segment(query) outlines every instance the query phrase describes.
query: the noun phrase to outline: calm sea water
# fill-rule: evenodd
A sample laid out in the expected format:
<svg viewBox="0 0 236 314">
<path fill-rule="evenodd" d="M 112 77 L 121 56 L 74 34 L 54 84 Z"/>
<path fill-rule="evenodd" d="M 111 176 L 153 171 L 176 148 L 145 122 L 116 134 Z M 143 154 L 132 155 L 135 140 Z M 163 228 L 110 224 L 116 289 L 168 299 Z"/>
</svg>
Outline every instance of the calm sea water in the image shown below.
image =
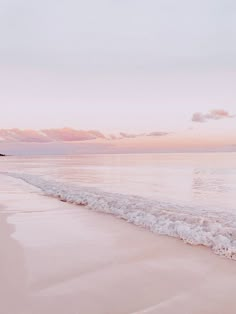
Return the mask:
<svg viewBox="0 0 236 314">
<path fill-rule="evenodd" d="M 68 156 L 12 157 L 1 159 L 0 167 L 0 171 L 20 172 L 43 176 L 48 179 L 52 179 L 62 182 L 76 183 L 85 186 L 96 187 L 104 191 L 136 195 L 142 196 L 158 200 L 166 200 L 175 202 L 214 208 L 215 207 L 225 210 L 236 210 L 236 153 L 211 153 L 189 154 L 149 154 L 115 155 L 90 155 Z"/>
<path fill-rule="evenodd" d="M 58 198 L 63 201 L 85 206 L 90 209 L 115 215 L 132 223 L 146 228 L 157 233 L 180 238 L 188 243 L 196 245 L 200 244 L 209 247 L 218 254 L 231 258 L 236 259 L 236 153 L 211 153 L 207 154 L 150 154 L 128 155 L 90 155 L 66 156 L 14 157 L 1 158 L 0 170 L 3 174 L 14 177 L 18 181 L 22 180 L 40 189 L 46 195 Z"/>
</svg>

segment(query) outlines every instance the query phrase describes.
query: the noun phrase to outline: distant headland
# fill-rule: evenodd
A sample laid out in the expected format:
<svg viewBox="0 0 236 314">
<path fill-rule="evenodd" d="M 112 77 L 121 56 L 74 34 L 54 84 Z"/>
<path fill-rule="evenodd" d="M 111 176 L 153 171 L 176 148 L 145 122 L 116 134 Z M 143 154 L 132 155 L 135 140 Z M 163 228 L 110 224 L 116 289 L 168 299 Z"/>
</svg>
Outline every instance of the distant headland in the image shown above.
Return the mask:
<svg viewBox="0 0 236 314">
<path fill-rule="evenodd" d="M 1 154 L 0 152 L 0 157 L 2 157 L 7 156 L 5 154 Z"/>
</svg>

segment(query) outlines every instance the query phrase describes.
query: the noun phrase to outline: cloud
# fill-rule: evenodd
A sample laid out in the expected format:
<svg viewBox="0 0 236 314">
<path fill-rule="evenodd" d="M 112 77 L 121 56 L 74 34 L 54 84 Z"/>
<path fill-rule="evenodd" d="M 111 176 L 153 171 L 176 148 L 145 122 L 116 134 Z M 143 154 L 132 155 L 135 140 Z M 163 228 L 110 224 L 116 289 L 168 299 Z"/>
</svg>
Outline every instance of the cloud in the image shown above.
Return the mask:
<svg viewBox="0 0 236 314">
<path fill-rule="evenodd" d="M 120 134 L 121 138 L 129 138 L 146 137 L 159 137 L 169 135 L 169 133 L 168 132 L 154 131 L 155 132 L 146 133 L 136 134 L 132 134 L 121 132 Z"/>
<path fill-rule="evenodd" d="M 121 138 L 113 134 L 110 134 L 108 137 L 108 139 L 112 140 L 116 140 Z"/>
<path fill-rule="evenodd" d="M 136 138 L 142 135 L 140 134 L 133 134 L 121 132 L 120 133 L 121 138 Z"/>
<path fill-rule="evenodd" d="M 0 129 L 0 142 L 27 143 L 40 143 L 63 142 L 72 142 L 91 141 L 99 139 L 102 140 L 104 139 L 112 141 L 115 140 L 129 139 L 133 139 L 141 137 L 156 137 L 165 136 L 170 134 L 166 132 L 162 132 L 158 131 L 149 133 L 138 133 L 140 134 L 120 132 L 118 135 L 110 135 L 106 136 L 99 131 L 95 130 L 88 130 L 90 131 L 82 130 L 78 130 L 70 128 L 47 129 L 39 130 L 33 130 L 29 129 L 23 130 L 14 128 L 16 129 Z"/>
<path fill-rule="evenodd" d="M 101 138 L 105 139 L 107 137 L 104 135 L 99 131 L 93 130 L 92 130 L 88 131 L 88 132 L 93 135 L 97 138 Z"/>
<path fill-rule="evenodd" d="M 200 122 L 202 123 L 206 121 L 205 115 L 199 112 L 197 112 L 193 114 L 192 119 L 193 122 Z"/>
<path fill-rule="evenodd" d="M 0 136 L 2 139 L 2 141 L 15 142 L 42 142 L 40 143 L 50 142 L 50 139 L 44 134 L 41 131 L 29 130 L 12 129 L 6 130 L 2 129 L 1 131 L 0 129 Z"/>
<path fill-rule="evenodd" d="M 97 132 L 97 135 L 95 131 L 89 131 L 77 130 L 70 128 L 64 128 L 62 129 L 46 129 L 41 131 L 53 141 L 65 141 L 63 142 L 71 141 L 69 142 L 78 141 L 93 140 L 97 138 L 101 138 L 101 136 L 100 132 Z"/>
<path fill-rule="evenodd" d="M 61 129 L 55 129 L 35 130 L 5 129 L 0 129 L 0 140 L 8 142 L 19 142 L 38 143 L 61 142 L 74 142 L 79 141 L 94 140 L 100 138 L 106 138 L 101 132 L 93 130 L 91 131 L 76 130 L 71 128 L 63 128 Z"/>
<path fill-rule="evenodd" d="M 229 112 L 226 111 L 222 109 L 215 109 L 206 114 L 200 113 L 202 112 L 197 112 L 193 114 L 192 119 L 193 122 L 197 122 L 202 123 L 207 122 L 207 120 L 218 120 L 228 118 L 233 118 L 236 116 L 234 115 L 230 115 Z"/>
<path fill-rule="evenodd" d="M 148 136 L 157 137 L 169 135 L 169 133 L 167 132 L 161 132 L 155 131 L 157 132 L 152 132 L 145 135 Z"/>
</svg>

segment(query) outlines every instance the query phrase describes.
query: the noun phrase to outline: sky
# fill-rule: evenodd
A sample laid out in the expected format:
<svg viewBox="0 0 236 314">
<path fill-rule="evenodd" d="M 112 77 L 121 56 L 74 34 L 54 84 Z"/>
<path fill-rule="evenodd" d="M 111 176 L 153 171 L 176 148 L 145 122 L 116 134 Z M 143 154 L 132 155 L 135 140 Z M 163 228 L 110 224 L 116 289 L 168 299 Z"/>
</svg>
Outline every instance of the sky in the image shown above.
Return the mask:
<svg viewBox="0 0 236 314">
<path fill-rule="evenodd" d="M 25 153 L 128 152 L 236 150 L 236 85 L 236 2 L 232 0 L 124 0 L 43 0 L 39 1 L 25 0 L 0 0 L 0 150 L 12 153 Z M 91 129 L 100 132 L 102 136 L 90 134 Z"/>
</svg>

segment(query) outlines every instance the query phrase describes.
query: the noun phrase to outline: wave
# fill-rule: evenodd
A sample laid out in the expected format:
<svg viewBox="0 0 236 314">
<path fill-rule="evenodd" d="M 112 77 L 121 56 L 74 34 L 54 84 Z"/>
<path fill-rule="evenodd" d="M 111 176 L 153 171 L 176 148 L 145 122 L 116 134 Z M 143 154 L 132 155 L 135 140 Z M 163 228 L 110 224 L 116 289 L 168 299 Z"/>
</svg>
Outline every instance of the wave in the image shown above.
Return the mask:
<svg viewBox="0 0 236 314">
<path fill-rule="evenodd" d="M 45 179 L 39 176 L 22 173 L 4 173 L 4 174 L 24 181 L 42 190 L 45 195 L 58 198 L 62 201 L 84 206 L 95 211 L 112 214 L 129 222 L 142 227 L 159 234 L 179 238 L 185 242 L 192 245 L 202 245 L 210 248 L 217 254 L 232 259 L 236 260 L 236 216 L 232 213 L 215 210 L 204 209 L 175 204 L 168 202 L 161 202 L 136 196 L 105 192 L 95 188 L 85 187 Z"/>
</svg>

